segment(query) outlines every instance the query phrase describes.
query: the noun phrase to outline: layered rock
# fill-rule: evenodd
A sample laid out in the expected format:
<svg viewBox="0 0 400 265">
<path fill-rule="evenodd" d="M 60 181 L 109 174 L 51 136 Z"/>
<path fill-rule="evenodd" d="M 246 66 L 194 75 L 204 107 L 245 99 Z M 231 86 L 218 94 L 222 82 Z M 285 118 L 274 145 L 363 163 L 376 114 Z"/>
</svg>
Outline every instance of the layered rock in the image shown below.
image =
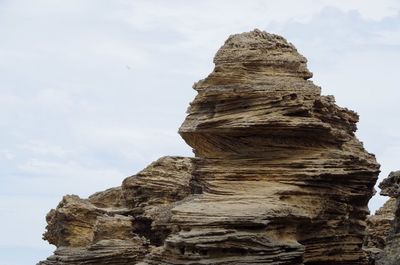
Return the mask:
<svg viewBox="0 0 400 265">
<path fill-rule="evenodd" d="M 363 248 L 367 256 L 368 256 L 369 264 L 373 265 L 377 264 L 375 262 L 382 254 L 383 249 L 385 248 L 390 231 L 393 223 L 396 204 L 396 199 L 391 198 L 373 215 L 367 217 L 367 221 L 366 236 L 364 240 Z"/>
<path fill-rule="evenodd" d="M 321 96 L 319 87 L 308 80 L 312 75 L 306 67 L 306 59 L 282 37 L 257 30 L 231 36 L 214 57 L 215 69 L 209 76 L 193 85 L 198 94 L 188 109 L 188 115 L 178 132 L 195 152 L 195 158 L 164 157 L 138 174 L 125 180 L 121 187 L 96 194 L 86 200 L 70 196 L 48 215 L 48 229 L 44 238 L 58 247 L 55 255 L 41 264 L 119 264 L 123 262 L 133 264 L 271 264 L 275 265 L 320 264 L 367 264 L 362 247 L 368 210 L 367 203 L 372 195 L 379 168 L 374 156 L 366 152 L 354 134 L 359 116 L 354 112 L 337 106 L 332 96 Z"/>
<path fill-rule="evenodd" d="M 368 216 L 367 221 L 367 228 L 366 233 L 367 235 L 364 244 L 365 248 L 376 248 L 382 250 L 386 246 L 387 238 L 389 234 L 395 215 L 396 199 L 390 198 L 379 210 L 378 209 L 374 215 Z"/>
<path fill-rule="evenodd" d="M 136 175 L 126 178 L 121 187 L 112 188 L 102 192 L 95 193 L 87 199 L 82 199 L 77 196 L 71 195 L 65 196 L 56 209 L 49 212 L 46 218 L 48 225 L 43 238 L 57 247 L 55 253 L 45 261 L 38 263 L 44 265 L 91 264 L 135 264 L 143 259 L 151 250 L 161 245 L 164 239 L 173 228 L 169 226 L 163 226 L 163 222 L 167 222 L 169 218 L 171 209 L 175 203 L 191 193 L 191 159 L 180 157 L 163 157 L 158 160 Z"/>
<path fill-rule="evenodd" d="M 388 196 L 393 199 L 389 201 L 395 201 L 391 205 L 391 210 L 394 215 L 394 217 L 391 223 L 391 227 L 388 230 L 387 236 L 385 241 L 386 245 L 382 253 L 379 254 L 375 264 L 380 265 L 396 265 L 400 264 L 400 171 L 391 172 L 387 178 L 378 185 L 381 189 L 381 195 Z"/>
</svg>

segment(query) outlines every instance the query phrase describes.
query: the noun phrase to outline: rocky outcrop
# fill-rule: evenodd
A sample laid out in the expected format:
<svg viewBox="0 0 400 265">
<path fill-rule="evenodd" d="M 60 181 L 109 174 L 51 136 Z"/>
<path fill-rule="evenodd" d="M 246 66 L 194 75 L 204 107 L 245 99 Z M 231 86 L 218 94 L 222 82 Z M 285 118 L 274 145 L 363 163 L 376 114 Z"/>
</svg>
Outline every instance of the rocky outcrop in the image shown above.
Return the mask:
<svg viewBox="0 0 400 265">
<path fill-rule="evenodd" d="M 367 217 L 367 224 L 366 235 L 363 248 L 367 256 L 368 256 L 369 264 L 375 265 L 375 262 L 380 256 L 387 243 L 387 240 L 393 223 L 396 204 L 396 200 L 393 198 L 391 198 L 373 215 Z"/>
<path fill-rule="evenodd" d="M 381 189 L 381 195 L 388 196 L 393 198 L 389 200 L 390 204 L 387 206 L 393 217 L 389 228 L 384 227 L 387 229 L 385 241 L 385 246 L 383 252 L 380 253 L 376 259 L 376 265 L 396 265 L 400 264 L 400 170 L 395 172 L 391 172 L 388 177 L 379 184 L 379 186 Z"/>
<path fill-rule="evenodd" d="M 383 249 L 386 245 L 387 238 L 394 219 L 394 212 L 396 205 L 396 201 L 394 198 L 390 198 L 374 215 L 368 216 L 367 221 L 367 236 L 365 240 L 365 248 L 372 248 Z"/>
<path fill-rule="evenodd" d="M 337 106 L 332 96 L 321 96 L 319 87 L 308 80 L 313 74 L 306 68 L 306 59 L 283 37 L 256 30 L 249 32 L 230 36 L 214 57 L 215 69 L 209 76 L 193 85 L 198 94 L 188 109 L 188 115 L 178 132 L 193 149 L 195 158 L 163 157 L 136 175 L 125 179 L 122 186 L 82 199 L 75 196 L 66 196 L 57 208 L 47 215 L 48 226 L 44 238 L 58 247 L 55 255 L 40 264 L 186 264 L 229 264 L 314 265 L 367 264 L 362 247 L 368 211 L 367 205 L 380 169 L 374 156 L 366 152 L 354 134 L 359 116 L 354 112 Z"/>
<path fill-rule="evenodd" d="M 38 263 L 43 265 L 92 264 L 135 264 L 143 259 L 151 251 L 162 244 L 166 236 L 172 231 L 173 227 L 164 224 L 169 218 L 175 202 L 181 200 L 191 194 L 191 159 L 180 157 L 163 157 L 158 160 L 136 175 L 126 178 L 120 187 L 109 189 L 105 191 L 96 193 L 87 199 L 82 199 L 77 196 L 71 195 L 65 196 L 56 209 L 49 212 L 46 218 L 48 225 L 43 238 L 57 247 L 55 253 L 45 261 Z"/>
</svg>

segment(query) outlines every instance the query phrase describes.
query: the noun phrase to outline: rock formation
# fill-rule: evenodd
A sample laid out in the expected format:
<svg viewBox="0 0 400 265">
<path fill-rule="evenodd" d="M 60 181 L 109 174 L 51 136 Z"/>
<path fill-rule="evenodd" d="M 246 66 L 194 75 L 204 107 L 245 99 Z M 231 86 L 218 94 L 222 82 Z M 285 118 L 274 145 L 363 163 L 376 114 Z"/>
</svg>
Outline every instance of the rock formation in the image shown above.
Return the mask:
<svg viewBox="0 0 400 265">
<path fill-rule="evenodd" d="M 394 214 L 394 210 L 396 206 L 396 199 L 391 198 L 377 211 L 376 211 L 375 215 L 372 215 L 367 218 L 367 236 L 365 244 L 365 247 L 370 248 L 374 248 L 383 249 L 386 245 L 386 241 L 395 216 Z"/>
<path fill-rule="evenodd" d="M 366 235 L 364 243 L 364 249 L 371 260 L 371 264 L 375 264 L 375 260 L 379 257 L 387 243 L 387 241 L 395 216 L 396 199 L 390 198 L 375 214 L 367 217 L 367 224 Z"/>
<path fill-rule="evenodd" d="M 374 156 L 366 152 L 354 134 L 359 116 L 354 112 L 336 105 L 332 96 L 321 96 L 320 89 L 309 80 L 312 76 L 306 66 L 306 59 L 282 37 L 257 30 L 250 32 L 230 36 L 214 57 L 215 69 L 209 76 L 193 85 L 198 94 L 188 109 L 188 116 L 178 131 L 195 153 L 195 158 L 163 157 L 137 174 L 124 180 L 122 186 L 97 193 L 85 200 L 75 196 L 65 196 L 62 202 L 47 215 L 48 226 L 44 238 L 57 247 L 56 254 L 39 264 L 136 264 L 140 265 L 195 264 L 214 264 L 329 265 L 368 264 L 362 248 L 368 210 L 367 206 L 380 169 Z"/>
<path fill-rule="evenodd" d="M 385 222 L 384 226 L 378 224 L 368 226 L 368 233 L 375 235 L 381 233 L 383 227 L 385 231 L 384 236 L 384 243 L 382 249 L 384 246 L 383 252 L 376 255 L 376 265 L 400 265 L 400 170 L 395 172 L 391 172 L 387 178 L 379 184 L 381 191 L 381 195 L 392 197 L 383 207 L 385 212 L 381 211 L 375 214 L 375 220 L 376 219 L 382 216 L 387 216 L 391 221 L 388 226 L 386 222 Z M 373 216 L 369 218 L 370 221 L 374 216 Z"/>
</svg>

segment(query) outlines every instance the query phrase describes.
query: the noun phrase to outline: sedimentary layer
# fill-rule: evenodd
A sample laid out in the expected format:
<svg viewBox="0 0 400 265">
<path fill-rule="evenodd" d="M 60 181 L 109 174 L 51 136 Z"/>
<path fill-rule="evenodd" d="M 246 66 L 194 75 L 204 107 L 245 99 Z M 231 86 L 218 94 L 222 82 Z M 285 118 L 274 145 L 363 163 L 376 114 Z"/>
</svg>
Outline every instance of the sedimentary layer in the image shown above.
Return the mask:
<svg viewBox="0 0 400 265">
<path fill-rule="evenodd" d="M 68 195 L 47 217 L 48 225 L 44 238 L 58 247 L 55 255 L 41 264 L 120 264 L 125 263 L 145 265 L 156 264 L 233 264 L 310 265 L 314 264 L 337 265 L 368 264 L 362 247 L 368 212 L 367 204 L 372 195 L 379 168 L 374 156 L 366 151 L 354 134 L 358 117 L 357 113 L 336 105 L 333 96 L 322 96 L 319 87 L 309 80 L 312 76 L 306 65 L 307 60 L 285 38 L 257 30 L 230 36 L 214 57 L 215 68 L 209 76 L 195 84 L 194 88 L 198 93 L 188 110 L 188 115 L 178 132 L 193 149 L 195 158 L 163 157 L 136 175 L 125 179 L 122 186 L 96 194 L 86 199 Z"/>
<path fill-rule="evenodd" d="M 391 211 L 394 216 L 392 220 L 385 239 L 385 245 L 383 251 L 377 255 L 376 260 L 376 265 L 396 265 L 400 264 L 400 171 L 390 172 L 390 175 L 379 184 L 379 188 L 381 189 L 381 195 L 388 196 L 392 198 L 392 199 L 388 201 L 392 202 L 388 205 L 388 210 Z"/>
<path fill-rule="evenodd" d="M 395 217 L 396 199 L 390 198 L 374 215 L 368 216 L 367 221 L 367 228 L 366 232 L 367 236 L 364 244 L 365 248 L 376 248 L 382 250 L 386 245 L 389 234 L 393 221 Z"/>
</svg>

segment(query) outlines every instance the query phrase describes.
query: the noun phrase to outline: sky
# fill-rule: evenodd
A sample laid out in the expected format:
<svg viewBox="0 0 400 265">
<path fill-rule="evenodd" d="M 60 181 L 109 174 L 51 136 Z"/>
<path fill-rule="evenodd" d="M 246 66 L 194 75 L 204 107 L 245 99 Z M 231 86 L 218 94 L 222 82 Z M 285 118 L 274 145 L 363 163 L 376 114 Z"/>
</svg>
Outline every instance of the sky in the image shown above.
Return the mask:
<svg viewBox="0 0 400 265">
<path fill-rule="evenodd" d="M 194 97 L 193 83 L 204 77 L 213 70 L 212 57 L 229 35 L 259 28 L 286 37 L 309 60 L 308 67 L 314 74 L 313 81 L 322 88 L 322 94 L 335 95 L 338 105 L 355 110 L 361 115 L 357 135 L 363 141 L 366 149 L 376 155 L 382 171 L 380 179 L 386 177 L 390 171 L 400 169 L 400 129 L 398 80 L 400 56 L 400 0 L 367 1 L 363 0 L 281 0 L 277 1 L 187 0 L 0 0 L 0 234 L 0 265 L 18 265 L 33 264 L 50 255 L 54 248 L 40 239 L 45 227 L 45 214 L 55 207 L 65 194 L 76 194 L 84 198 L 97 191 L 119 185 L 124 178 L 134 174 L 159 157 L 166 155 L 192 156 L 192 152 L 177 133 L 189 103 Z M 375 196 L 369 204 L 372 212 L 381 206 L 386 197 Z"/>
</svg>

